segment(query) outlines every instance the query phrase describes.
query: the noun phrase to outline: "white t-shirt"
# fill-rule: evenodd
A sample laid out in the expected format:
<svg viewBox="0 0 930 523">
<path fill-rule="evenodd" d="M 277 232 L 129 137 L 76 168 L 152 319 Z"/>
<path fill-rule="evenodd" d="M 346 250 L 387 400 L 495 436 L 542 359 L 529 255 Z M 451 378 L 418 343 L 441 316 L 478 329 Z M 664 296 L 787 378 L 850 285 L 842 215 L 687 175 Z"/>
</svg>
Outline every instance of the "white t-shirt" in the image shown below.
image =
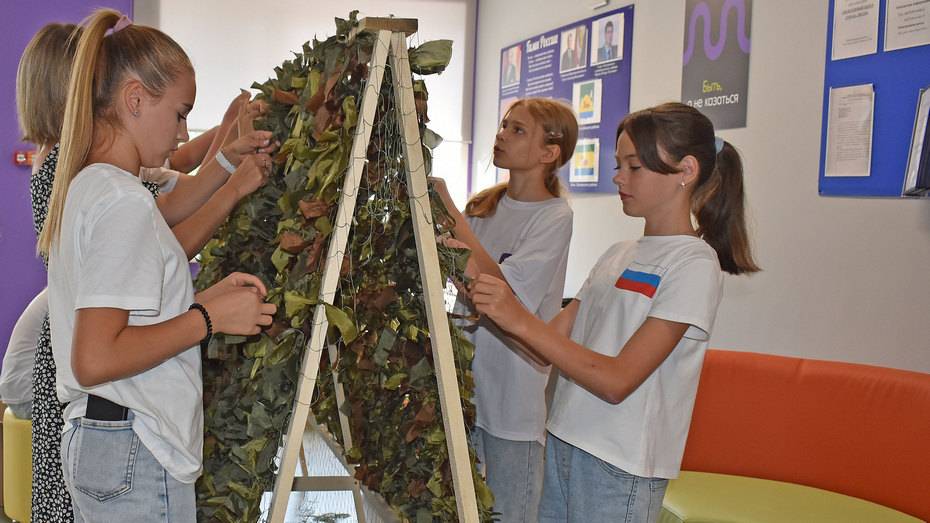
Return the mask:
<svg viewBox="0 0 930 523">
<path fill-rule="evenodd" d="M 676 478 L 679 472 L 703 360 L 721 296 L 723 278 L 716 252 L 700 238 L 689 236 L 646 236 L 637 241 L 621 242 L 611 247 L 598 261 L 576 298 L 580 303 L 571 335 L 572 340 L 598 353 L 615 357 L 648 317 L 690 324 L 683 338 L 663 362 L 641 385 L 619 404 L 611 405 L 561 375 L 554 396 L 548 430 L 556 437 L 632 474 L 643 477 Z"/>
<path fill-rule="evenodd" d="M 547 322 L 561 309 L 573 214 L 564 197 L 535 202 L 525 202 L 514 200 L 505 195 L 499 202 L 495 214 L 485 218 L 468 217 L 468 223 L 489 255 L 499 262 L 501 270 L 512 289 L 527 309 Z M 540 366 L 527 359 L 518 349 L 509 347 L 503 334 L 489 321 L 483 318 L 476 328 L 466 330 L 476 350 L 472 366 L 475 383 L 476 425 L 496 437 L 514 441 L 545 441 L 546 404 L 545 391 L 551 366 Z"/>
<path fill-rule="evenodd" d="M 17 321 L 11 334 L 0 372 L 0 399 L 6 403 L 13 405 L 24 404 L 31 402 L 33 398 L 32 385 L 37 345 L 48 308 L 47 290 L 43 289 L 28 305 Z"/>
<path fill-rule="evenodd" d="M 135 416 L 132 428 L 146 447 L 174 478 L 185 483 L 193 483 L 201 472 L 203 428 L 201 363 L 199 347 L 194 347 L 142 373 L 92 388 L 79 386 L 71 370 L 71 350 L 76 309 L 106 307 L 128 310 L 130 326 L 160 323 L 186 312 L 193 301 L 193 288 L 186 256 L 158 210 L 151 195 L 132 174 L 108 164 L 92 164 L 81 171 L 71 184 L 63 215 L 59 241 L 52 250 L 49 262 L 49 301 L 58 395 L 61 402 L 70 402 L 65 411 L 65 420 L 80 417 L 85 413 L 88 392 L 130 408 Z"/>
</svg>

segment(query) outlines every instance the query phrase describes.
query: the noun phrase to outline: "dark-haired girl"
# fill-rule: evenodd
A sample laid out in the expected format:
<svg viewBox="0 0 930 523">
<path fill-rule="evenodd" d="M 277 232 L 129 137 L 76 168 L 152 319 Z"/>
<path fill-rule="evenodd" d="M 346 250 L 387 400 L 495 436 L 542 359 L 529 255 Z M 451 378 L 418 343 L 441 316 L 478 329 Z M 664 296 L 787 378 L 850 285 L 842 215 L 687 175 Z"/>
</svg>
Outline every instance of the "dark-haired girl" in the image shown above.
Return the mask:
<svg viewBox="0 0 930 523">
<path fill-rule="evenodd" d="M 740 274 L 759 271 L 750 253 L 744 219 L 741 160 L 735 148 L 715 136 L 711 122 L 697 110 L 674 102 L 631 114 L 618 126 L 615 181 L 625 214 L 646 219 L 643 238 L 614 244 L 597 262 L 576 298 L 547 325 L 525 310 L 503 282 L 482 273 L 470 291 L 477 309 L 525 345 L 525 350 L 559 368 L 560 375 L 549 416 L 544 486 L 539 516 L 540 522 L 656 521 L 668 481 L 679 473 L 702 363 L 721 296 L 723 273 Z"/>
</svg>

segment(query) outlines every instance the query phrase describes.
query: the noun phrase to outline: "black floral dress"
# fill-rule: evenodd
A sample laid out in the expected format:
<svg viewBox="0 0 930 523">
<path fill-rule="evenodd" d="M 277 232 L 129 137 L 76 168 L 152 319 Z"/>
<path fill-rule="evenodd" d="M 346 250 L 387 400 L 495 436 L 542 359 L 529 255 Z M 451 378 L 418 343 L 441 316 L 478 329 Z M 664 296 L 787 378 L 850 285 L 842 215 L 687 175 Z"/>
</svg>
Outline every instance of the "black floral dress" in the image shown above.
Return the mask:
<svg viewBox="0 0 930 523">
<path fill-rule="evenodd" d="M 73 521 L 71 500 L 64 484 L 61 461 L 60 446 L 63 423 L 63 405 L 59 403 L 56 391 L 55 363 L 52 354 L 49 319 L 46 315 L 37 344 L 36 357 L 33 375 L 32 461 L 33 473 L 32 504 L 31 521 L 38 523 L 69 523 Z M 38 235 L 44 226 L 58 159 L 59 146 L 55 145 L 31 179 L 30 186 L 35 230 Z M 157 185 L 145 184 L 148 189 L 157 197 Z"/>
</svg>

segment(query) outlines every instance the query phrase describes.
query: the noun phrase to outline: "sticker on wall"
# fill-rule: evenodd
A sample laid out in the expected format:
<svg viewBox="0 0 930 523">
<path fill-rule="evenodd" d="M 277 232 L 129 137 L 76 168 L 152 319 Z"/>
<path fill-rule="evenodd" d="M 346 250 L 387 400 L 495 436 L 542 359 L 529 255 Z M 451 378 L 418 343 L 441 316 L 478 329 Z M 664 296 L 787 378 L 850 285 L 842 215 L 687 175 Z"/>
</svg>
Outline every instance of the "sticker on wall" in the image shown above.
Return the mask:
<svg viewBox="0 0 930 523">
<path fill-rule="evenodd" d="M 570 173 L 570 183 L 582 185 L 587 184 L 596 185 L 598 180 L 599 141 L 597 138 L 579 139 L 575 148 L 575 152 L 572 158 Z"/>
<path fill-rule="evenodd" d="M 578 118 L 579 125 L 599 124 L 601 120 L 601 113 L 602 91 L 600 78 L 588 81 L 575 83 L 573 86 L 573 107 Z"/>
<path fill-rule="evenodd" d="M 694 107 L 710 118 L 717 130 L 746 127 L 750 49 L 750 36 L 752 0 L 686 0 L 686 28 L 683 47 L 683 69 L 681 95 L 682 102 Z"/>
</svg>

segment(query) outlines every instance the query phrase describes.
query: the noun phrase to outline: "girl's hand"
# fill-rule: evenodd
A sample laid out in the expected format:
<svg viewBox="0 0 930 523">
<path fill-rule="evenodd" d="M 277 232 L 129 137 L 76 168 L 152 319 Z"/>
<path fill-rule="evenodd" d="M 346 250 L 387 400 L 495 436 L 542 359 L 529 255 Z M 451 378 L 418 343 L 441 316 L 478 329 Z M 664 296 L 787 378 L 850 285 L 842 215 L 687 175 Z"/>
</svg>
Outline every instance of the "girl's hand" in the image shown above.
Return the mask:
<svg viewBox="0 0 930 523">
<path fill-rule="evenodd" d="M 232 174 L 227 182 L 236 192 L 238 199 L 241 199 L 250 194 L 265 184 L 270 174 L 272 166 L 272 162 L 270 156 L 266 154 L 251 154 L 246 157 Z"/>
<path fill-rule="evenodd" d="M 207 310 L 213 324 L 214 331 L 237 335 L 252 335 L 260 333 L 262 328 L 271 325 L 276 308 L 274 304 L 263 302 L 259 287 L 245 286 L 239 286 L 218 295 L 202 303 Z"/>
<path fill-rule="evenodd" d="M 254 127 L 253 123 L 255 119 L 259 118 L 267 112 L 267 105 L 264 101 L 254 100 L 241 106 L 237 120 L 237 130 L 240 137 L 254 131 Z"/>
<path fill-rule="evenodd" d="M 251 96 L 248 91 L 242 90 L 230 103 L 223 116 L 222 123 L 226 124 L 238 118 L 243 106 L 249 103 Z"/>
<path fill-rule="evenodd" d="M 239 166 L 245 156 L 252 154 L 271 154 L 278 146 L 277 142 L 271 142 L 272 134 L 270 131 L 251 131 L 240 136 L 236 140 L 222 148 L 223 155 L 235 166 Z"/>
<path fill-rule="evenodd" d="M 501 328 L 510 333 L 516 332 L 527 315 L 532 316 L 514 294 L 512 290 L 506 282 L 488 274 L 479 274 L 472 283 L 470 291 L 470 298 L 478 312 L 485 315 Z"/>
<path fill-rule="evenodd" d="M 201 302 L 208 301 L 230 291 L 245 287 L 253 288 L 258 291 L 259 296 L 264 297 L 267 293 L 266 285 L 256 276 L 250 274 L 238 272 L 233 272 L 228 275 L 222 280 L 201 292 L 197 294 L 196 299 Z"/>
</svg>

